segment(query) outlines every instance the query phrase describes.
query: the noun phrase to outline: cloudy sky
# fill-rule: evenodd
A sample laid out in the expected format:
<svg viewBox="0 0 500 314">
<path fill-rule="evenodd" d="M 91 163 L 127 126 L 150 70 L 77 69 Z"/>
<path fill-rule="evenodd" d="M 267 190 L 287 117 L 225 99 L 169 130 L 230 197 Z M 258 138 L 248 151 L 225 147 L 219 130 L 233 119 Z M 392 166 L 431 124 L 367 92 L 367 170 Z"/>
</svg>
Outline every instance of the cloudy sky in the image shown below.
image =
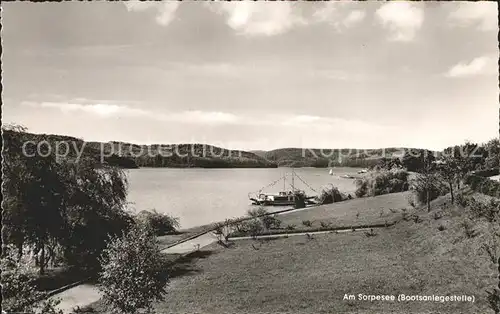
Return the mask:
<svg viewBox="0 0 500 314">
<path fill-rule="evenodd" d="M 117 140 L 139 143 L 165 143 L 202 142 L 230 148 L 251 149 L 270 149 L 282 147 L 359 148 L 407 146 L 437 149 L 469 140 L 482 142 L 498 136 L 498 75 L 497 10 L 495 2 L 472 3 L 334 2 L 247 2 L 99 2 L 25 3 L 2 3 L 3 79 L 3 121 L 21 124 L 36 133 L 53 133 L 77 136 L 89 140 Z"/>
</svg>

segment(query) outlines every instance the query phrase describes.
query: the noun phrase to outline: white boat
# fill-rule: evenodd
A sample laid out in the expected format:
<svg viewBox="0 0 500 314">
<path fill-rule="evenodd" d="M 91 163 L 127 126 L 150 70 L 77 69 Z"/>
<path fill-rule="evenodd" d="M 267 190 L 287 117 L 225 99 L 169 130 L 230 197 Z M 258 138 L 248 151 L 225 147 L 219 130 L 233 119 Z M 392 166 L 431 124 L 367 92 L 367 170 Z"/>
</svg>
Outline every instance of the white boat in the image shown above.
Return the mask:
<svg viewBox="0 0 500 314">
<path fill-rule="evenodd" d="M 368 169 L 361 169 L 363 170 L 359 170 L 358 173 L 359 174 L 367 173 L 368 171 Z"/>
<path fill-rule="evenodd" d="M 351 179 L 355 179 L 357 178 L 351 175 L 345 174 L 346 175 L 341 175 L 340 178 Z"/>
<path fill-rule="evenodd" d="M 329 171 L 329 175 L 333 175 L 334 174 L 333 169 L 330 169 Z"/>
</svg>

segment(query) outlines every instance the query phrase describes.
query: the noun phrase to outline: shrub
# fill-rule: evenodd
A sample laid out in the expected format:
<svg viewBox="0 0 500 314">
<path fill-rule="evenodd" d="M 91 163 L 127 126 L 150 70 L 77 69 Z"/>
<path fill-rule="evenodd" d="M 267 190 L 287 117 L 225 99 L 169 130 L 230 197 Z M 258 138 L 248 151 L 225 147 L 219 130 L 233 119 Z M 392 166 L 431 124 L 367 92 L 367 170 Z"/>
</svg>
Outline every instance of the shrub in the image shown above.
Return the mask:
<svg viewBox="0 0 500 314">
<path fill-rule="evenodd" d="M 356 184 L 357 188 L 355 193 L 357 197 L 370 196 L 376 196 L 390 193 L 403 192 L 409 190 L 408 178 L 409 174 L 406 170 L 396 169 L 398 170 L 384 171 L 375 171 L 364 177 L 356 180 Z"/>
<path fill-rule="evenodd" d="M 281 226 L 281 221 L 277 218 L 275 216 L 269 215 L 269 214 L 268 210 L 263 207 L 260 207 L 255 209 L 251 209 L 247 212 L 250 217 L 257 218 L 262 222 L 262 226 L 266 229 L 277 229 Z"/>
<path fill-rule="evenodd" d="M 104 302 L 108 305 L 115 311 L 123 313 L 136 313 L 140 309 L 144 309 L 151 310 L 151 301 L 162 299 L 165 286 L 168 280 L 167 275 L 163 273 L 164 265 L 159 246 L 152 230 L 144 226 L 135 226 L 121 237 L 112 239 L 103 253 L 101 260 L 102 271 L 99 275 L 99 284 L 98 286 L 102 293 Z"/>
<path fill-rule="evenodd" d="M 365 232 L 365 236 L 368 237 L 372 237 L 378 235 L 374 232 L 373 228 L 372 230 L 371 228 L 369 232 Z"/>
<path fill-rule="evenodd" d="M 163 235 L 171 233 L 175 233 L 177 228 L 181 225 L 179 223 L 179 219 L 171 216 L 167 214 L 159 213 L 154 209 L 151 211 L 142 210 L 136 217 L 137 221 L 146 225 L 153 230 L 156 235 Z"/>
<path fill-rule="evenodd" d="M 473 227 L 473 225 L 470 221 L 466 220 L 461 223 L 463 224 L 461 224 L 464 229 L 464 232 L 467 238 L 472 238 L 476 236 L 477 234 Z"/>
<path fill-rule="evenodd" d="M 439 197 L 448 193 L 448 188 L 445 183 L 444 183 L 431 175 L 425 180 L 424 175 L 420 174 L 418 178 L 412 182 L 411 189 L 414 195 L 417 202 L 422 205 L 427 204 L 431 201 Z"/>
<path fill-rule="evenodd" d="M 478 201 L 471 197 L 467 202 L 467 208 L 470 210 L 472 218 L 484 218 L 491 222 L 498 220 L 500 211 L 500 201 L 492 199 L 488 202 L 484 202 Z"/>
<path fill-rule="evenodd" d="M 483 177 L 475 175 L 469 175 L 465 178 L 464 182 L 471 187 L 471 189 L 477 192 L 488 195 L 493 197 L 500 198 L 500 182 Z"/>
<path fill-rule="evenodd" d="M 250 220 L 248 224 L 248 232 L 252 238 L 256 238 L 261 232 L 262 234 L 263 228 L 262 223 L 258 220 Z"/>
<path fill-rule="evenodd" d="M 408 219 L 408 214 L 405 212 L 402 213 L 402 218 L 404 221 L 408 221 L 409 217 Z"/>
<path fill-rule="evenodd" d="M 446 229 L 444 225 L 439 225 L 438 228 L 439 231 L 444 231 Z"/>
<path fill-rule="evenodd" d="M 296 225 L 292 224 L 290 224 L 286 226 L 286 229 L 289 230 L 295 230 L 296 229 Z"/>
<path fill-rule="evenodd" d="M 320 224 L 322 229 L 327 229 L 331 228 L 331 223 L 326 223 L 328 222 L 321 221 Z"/>
<path fill-rule="evenodd" d="M 263 207 L 259 207 L 257 208 L 253 208 L 247 211 L 248 215 L 249 216 L 255 218 L 266 214 L 268 213 L 267 209 L 266 209 Z"/>
<path fill-rule="evenodd" d="M 331 203 L 343 201 L 348 199 L 349 198 L 345 194 L 340 192 L 338 188 L 336 187 L 331 186 L 322 190 L 318 196 L 316 197 L 317 201 L 321 204 L 331 204 Z"/>
<path fill-rule="evenodd" d="M 369 182 L 367 179 L 358 179 L 355 181 L 357 188 L 355 194 L 358 198 L 366 196 L 369 192 L 369 186 L 368 188 Z"/>
<path fill-rule="evenodd" d="M 304 220 L 303 219 L 302 224 L 307 227 L 312 227 L 312 221 L 308 220 Z"/>
<path fill-rule="evenodd" d="M 461 193 L 459 193 L 456 197 L 457 204 L 462 207 L 466 207 L 468 204 L 469 199 Z"/>
<path fill-rule="evenodd" d="M 417 208 L 417 204 L 416 203 L 413 195 L 408 195 L 407 198 L 408 204 L 413 208 Z"/>
<path fill-rule="evenodd" d="M 281 223 L 281 221 L 277 218 L 275 216 L 267 215 L 260 218 L 265 229 L 277 229 L 280 227 Z"/>
<path fill-rule="evenodd" d="M 488 297 L 487 295 L 487 300 L 490 307 L 495 313 L 495 314 L 500 313 L 500 290 L 498 289 L 494 289 L 491 291 L 487 291 Z"/>
<path fill-rule="evenodd" d="M 500 257 L 497 262 L 498 271 L 499 277 L 498 275 L 499 281 L 496 288 L 495 288 L 491 291 L 487 291 L 488 296 L 487 297 L 488 302 L 491 309 L 496 313 L 500 313 Z"/>
<path fill-rule="evenodd" d="M 217 237 L 220 243 L 223 240 L 227 241 L 230 233 L 230 227 L 231 221 L 229 220 L 224 221 L 226 222 L 221 222 L 215 223 L 213 227 L 214 229 L 214 233 Z"/>
<path fill-rule="evenodd" d="M 496 263 L 497 259 L 498 261 L 497 246 L 498 246 L 496 242 L 494 243 L 483 243 L 482 248 L 487 254 L 489 257 L 492 263 Z"/>
</svg>

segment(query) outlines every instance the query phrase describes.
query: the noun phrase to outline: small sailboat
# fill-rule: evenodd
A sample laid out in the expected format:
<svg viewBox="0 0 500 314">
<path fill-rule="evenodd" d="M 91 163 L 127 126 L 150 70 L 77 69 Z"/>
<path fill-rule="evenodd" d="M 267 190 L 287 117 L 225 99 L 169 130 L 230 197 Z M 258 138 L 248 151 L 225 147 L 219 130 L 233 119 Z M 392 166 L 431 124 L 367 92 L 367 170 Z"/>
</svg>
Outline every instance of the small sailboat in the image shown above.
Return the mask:
<svg viewBox="0 0 500 314">
<path fill-rule="evenodd" d="M 329 175 L 333 175 L 334 174 L 333 169 L 330 169 L 329 171 Z"/>
</svg>

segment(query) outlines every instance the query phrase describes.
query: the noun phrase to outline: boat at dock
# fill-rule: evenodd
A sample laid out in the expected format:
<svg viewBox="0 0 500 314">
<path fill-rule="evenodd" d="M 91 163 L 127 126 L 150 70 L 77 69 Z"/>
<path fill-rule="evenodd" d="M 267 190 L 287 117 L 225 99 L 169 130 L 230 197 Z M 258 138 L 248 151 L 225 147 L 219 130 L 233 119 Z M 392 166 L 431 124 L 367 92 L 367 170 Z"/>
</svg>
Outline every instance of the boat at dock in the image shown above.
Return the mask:
<svg viewBox="0 0 500 314">
<path fill-rule="evenodd" d="M 315 196 L 306 196 L 305 192 L 297 190 L 295 191 L 288 190 L 290 191 L 282 191 L 275 193 L 263 193 L 259 194 L 256 198 L 250 197 L 253 205 L 270 206 L 282 206 L 295 205 L 295 199 L 298 197 L 302 197 L 305 199 L 313 199 Z"/>
<path fill-rule="evenodd" d="M 248 197 L 252 202 L 253 205 L 268 206 L 287 206 L 292 205 L 296 206 L 299 199 L 305 203 L 303 204 L 315 204 L 314 200 L 317 196 L 308 196 L 305 191 L 295 188 L 294 182 L 295 176 L 305 183 L 294 171 L 292 171 L 291 178 L 291 183 L 290 185 L 291 189 L 287 189 L 287 185 L 286 174 L 281 178 L 277 180 L 255 193 L 249 193 Z M 283 189 L 280 191 L 269 193 L 262 192 L 265 189 L 274 186 L 281 181 L 283 181 Z"/>
</svg>

